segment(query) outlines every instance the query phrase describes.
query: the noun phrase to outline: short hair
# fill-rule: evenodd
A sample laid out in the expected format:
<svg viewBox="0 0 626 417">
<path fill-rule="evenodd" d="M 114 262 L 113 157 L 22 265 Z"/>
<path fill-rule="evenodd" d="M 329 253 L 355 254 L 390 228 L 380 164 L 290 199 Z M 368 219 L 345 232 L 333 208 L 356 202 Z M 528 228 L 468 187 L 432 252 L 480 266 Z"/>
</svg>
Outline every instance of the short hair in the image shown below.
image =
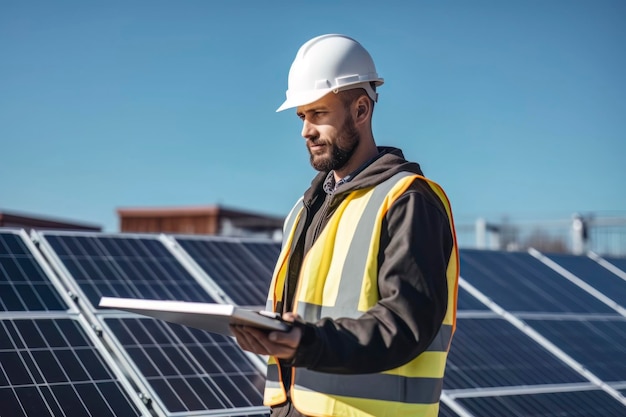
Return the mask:
<svg viewBox="0 0 626 417">
<path fill-rule="evenodd" d="M 366 90 L 362 88 L 356 88 L 340 91 L 339 97 L 343 104 L 346 109 L 348 109 L 352 103 L 363 95 L 364 95 L 370 100 L 372 108 L 372 114 L 374 108 L 375 102 L 368 94 Z M 374 82 L 371 82 L 370 85 L 374 92 L 376 92 L 376 86 Z"/>
<path fill-rule="evenodd" d="M 343 90 L 339 96 L 342 102 L 346 108 L 348 107 L 357 99 L 362 95 L 365 95 L 371 102 L 373 107 L 375 102 L 370 97 L 367 92 L 364 88 L 355 88 L 353 89 Z M 374 82 L 371 82 L 370 85 L 374 92 L 376 92 L 376 86 Z"/>
</svg>

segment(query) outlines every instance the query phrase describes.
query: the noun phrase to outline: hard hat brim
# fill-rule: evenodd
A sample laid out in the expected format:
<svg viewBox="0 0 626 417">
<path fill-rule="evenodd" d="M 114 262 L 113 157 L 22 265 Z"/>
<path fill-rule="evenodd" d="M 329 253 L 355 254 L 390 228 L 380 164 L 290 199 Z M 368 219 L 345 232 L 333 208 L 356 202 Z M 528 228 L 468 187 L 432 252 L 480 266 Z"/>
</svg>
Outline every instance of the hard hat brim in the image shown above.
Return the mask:
<svg viewBox="0 0 626 417">
<path fill-rule="evenodd" d="M 295 108 L 304 105 L 310 104 L 320 99 L 333 90 L 329 88 L 330 89 L 326 89 L 312 90 L 301 92 L 288 94 L 287 99 L 283 103 L 275 112 L 280 112 L 290 108 Z"/>
<path fill-rule="evenodd" d="M 356 88 L 362 88 L 366 91 L 370 98 L 376 102 L 378 95 L 372 88 L 369 82 L 360 82 L 356 83 L 350 84 L 337 88 L 332 88 L 312 90 L 297 93 L 291 92 L 287 92 L 287 98 L 283 104 L 275 111 L 280 112 L 287 109 L 297 107 L 304 105 L 310 104 L 320 99 L 331 92 L 343 91 Z M 381 77 L 375 81 L 377 86 L 381 85 L 385 82 Z"/>
</svg>

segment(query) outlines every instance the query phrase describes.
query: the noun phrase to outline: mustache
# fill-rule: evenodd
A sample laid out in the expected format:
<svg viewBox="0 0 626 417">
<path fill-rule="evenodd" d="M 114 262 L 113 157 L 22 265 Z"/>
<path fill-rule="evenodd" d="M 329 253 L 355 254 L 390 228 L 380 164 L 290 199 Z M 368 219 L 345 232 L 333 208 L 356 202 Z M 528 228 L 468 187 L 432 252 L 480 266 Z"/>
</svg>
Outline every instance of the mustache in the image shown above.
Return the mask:
<svg viewBox="0 0 626 417">
<path fill-rule="evenodd" d="M 306 141 L 306 146 L 309 147 L 315 145 L 328 145 L 331 143 L 327 140 L 323 139 L 319 137 L 315 137 L 317 138 L 308 138 Z"/>
</svg>

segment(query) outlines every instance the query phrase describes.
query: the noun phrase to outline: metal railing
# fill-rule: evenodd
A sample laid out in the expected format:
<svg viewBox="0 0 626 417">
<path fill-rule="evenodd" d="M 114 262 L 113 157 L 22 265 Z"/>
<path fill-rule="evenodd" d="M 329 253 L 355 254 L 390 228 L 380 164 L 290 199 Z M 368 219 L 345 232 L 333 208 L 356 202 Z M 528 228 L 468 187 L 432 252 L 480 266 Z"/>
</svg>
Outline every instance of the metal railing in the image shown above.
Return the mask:
<svg viewBox="0 0 626 417">
<path fill-rule="evenodd" d="M 582 215 L 574 214 L 568 218 L 566 217 L 547 220 L 515 220 L 508 218 L 502 218 L 498 220 L 488 220 L 484 218 L 477 218 L 473 221 L 464 220 L 456 223 L 457 236 L 460 248 L 471 248 L 501 250 L 525 250 L 531 247 L 544 252 L 582 254 L 590 251 L 606 256 L 626 257 L 626 215 L 604 215 L 590 214 Z"/>
</svg>

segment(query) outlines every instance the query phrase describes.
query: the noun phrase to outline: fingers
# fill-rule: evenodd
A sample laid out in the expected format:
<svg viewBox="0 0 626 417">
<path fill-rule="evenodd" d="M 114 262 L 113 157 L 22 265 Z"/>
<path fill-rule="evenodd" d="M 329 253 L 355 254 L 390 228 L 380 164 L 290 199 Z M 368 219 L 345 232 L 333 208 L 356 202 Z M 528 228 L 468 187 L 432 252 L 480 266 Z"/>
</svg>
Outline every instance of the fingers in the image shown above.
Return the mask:
<svg viewBox="0 0 626 417">
<path fill-rule="evenodd" d="M 299 316 L 296 314 L 292 312 L 285 312 L 287 313 L 283 313 L 282 318 L 285 321 L 290 322 L 294 322 Z"/>
<path fill-rule="evenodd" d="M 243 349 L 257 354 L 275 356 L 282 359 L 291 359 L 295 353 L 301 337 L 301 329 L 295 328 L 288 332 L 273 332 L 267 333 L 258 329 L 247 326 L 231 326 L 231 329 L 236 338 L 238 344 Z"/>
<path fill-rule="evenodd" d="M 298 347 L 302 335 L 302 331 L 299 327 L 294 327 L 288 332 L 281 332 L 277 331 L 269 333 L 268 338 L 271 342 L 278 344 L 283 345 L 294 350 Z"/>
<path fill-rule="evenodd" d="M 255 353 L 264 355 L 269 354 L 264 351 L 263 346 L 257 341 L 257 337 L 250 331 L 254 331 L 254 329 L 250 329 L 243 326 L 231 326 L 231 330 L 235 336 L 238 343 L 242 349 Z"/>
</svg>

